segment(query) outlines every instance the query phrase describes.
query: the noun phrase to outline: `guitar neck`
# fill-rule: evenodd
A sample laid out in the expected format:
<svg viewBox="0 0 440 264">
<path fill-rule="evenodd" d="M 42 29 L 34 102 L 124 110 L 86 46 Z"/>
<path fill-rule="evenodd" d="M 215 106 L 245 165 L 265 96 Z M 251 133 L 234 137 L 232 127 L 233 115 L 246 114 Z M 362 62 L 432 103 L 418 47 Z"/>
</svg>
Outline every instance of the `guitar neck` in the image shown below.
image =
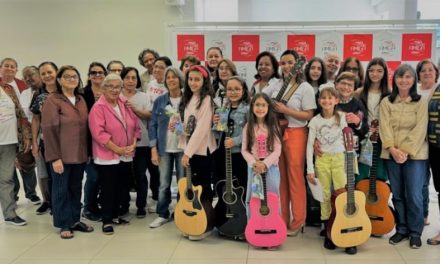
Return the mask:
<svg viewBox="0 0 440 264">
<path fill-rule="evenodd" d="M 347 182 L 347 206 L 353 208 L 354 205 L 355 207 L 355 200 L 354 193 L 355 187 L 354 166 L 354 155 L 356 155 L 355 151 L 347 151 L 346 154 L 346 162 Z"/>
<path fill-rule="evenodd" d="M 226 193 L 231 194 L 232 194 L 232 163 L 231 154 L 231 150 L 232 149 L 228 148 L 226 149 L 225 150 L 226 171 L 226 188 L 225 186 Z"/>
<path fill-rule="evenodd" d="M 261 176 L 263 184 L 263 188 L 264 200 L 261 201 L 261 206 L 263 207 L 267 207 L 267 189 L 266 178 L 267 174 L 266 173 L 262 173 Z"/>
<path fill-rule="evenodd" d="M 189 164 L 188 167 L 185 169 L 187 182 L 187 189 L 191 189 L 192 187 L 192 172 L 191 167 Z"/>
<path fill-rule="evenodd" d="M 369 193 L 372 194 L 376 194 L 376 189 L 377 169 L 377 164 L 379 152 L 379 147 L 377 143 L 373 143 L 373 148 L 372 165 L 370 169 L 369 182 Z"/>
</svg>

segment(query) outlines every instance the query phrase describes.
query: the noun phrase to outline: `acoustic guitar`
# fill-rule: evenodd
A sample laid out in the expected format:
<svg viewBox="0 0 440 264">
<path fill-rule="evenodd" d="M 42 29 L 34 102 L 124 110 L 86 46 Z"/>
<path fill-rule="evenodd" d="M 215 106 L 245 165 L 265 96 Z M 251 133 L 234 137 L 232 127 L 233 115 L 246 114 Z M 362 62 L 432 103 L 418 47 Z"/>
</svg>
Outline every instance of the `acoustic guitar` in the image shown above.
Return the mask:
<svg viewBox="0 0 440 264">
<path fill-rule="evenodd" d="M 197 236 L 203 234 L 208 230 L 210 217 L 206 213 L 213 209 L 205 208 L 210 206 L 210 203 L 202 203 L 201 196 L 203 190 L 202 186 L 194 186 L 192 183 L 192 173 L 191 168 L 189 165 L 185 170 L 185 176 L 178 181 L 178 192 L 180 196 L 175 208 L 174 216 L 174 220 L 177 227 L 181 232 L 188 235 Z M 188 120 L 185 132 L 189 138 L 194 130 L 195 128 L 195 118 L 192 114 Z"/>
<path fill-rule="evenodd" d="M 221 235 L 237 238 L 244 235 L 247 222 L 246 207 L 243 199 L 245 191 L 243 187 L 239 186 L 238 181 L 235 177 L 233 180 L 232 170 L 231 149 L 225 149 L 226 179 L 218 182 L 215 188 L 219 198 L 215 208 L 215 225 Z M 228 123 L 227 137 L 231 137 L 234 129 L 234 120 L 231 119 Z"/>
<path fill-rule="evenodd" d="M 284 98 L 286 90 L 290 83 L 293 77 L 296 76 L 298 70 L 302 67 L 305 62 L 305 57 L 301 55 L 300 55 L 298 60 L 294 65 L 291 70 L 284 78 L 283 85 L 279 91 L 274 99 L 274 100 L 283 104 L 286 105 L 290 97 L 286 99 L 287 98 Z M 284 130 L 288 125 L 288 121 L 285 117 L 284 114 L 278 114 L 278 120 L 280 127 L 281 131 L 284 132 Z M 295 90 L 298 88 L 299 84 L 295 83 L 290 89 L 294 89 Z"/>
<path fill-rule="evenodd" d="M 366 194 L 366 210 L 372 225 L 372 235 L 383 235 L 389 233 L 395 227 L 395 220 L 393 210 L 389 207 L 388 203 L 391 193 L 390 188 L 387 183 L 377 179 L 377 164 L 379 157 L 380 150 L 377 142 L 378 138 L 378 131 L 372 134 L 370 138 L 373 146 L 373 152 L 372 165 L 370 169 L 369 179 L 362 180 L 357 183 L 356 188 Z M 379 124 L 378 119 L 371 122 L 371 127 L 377 128 Z"/>
<path fill-rule="evenodd" d="M 363 192 L 355 190 L 354 162 L 356 153 L 353 147 L 353 140 L 352 129 L 346 126 L 343 130 L 346 153 L 347 189 L 340 189 L 334 192 L 332 196 L 332 212 L 328 224 L 328 235 L 335 245 L 339 247 L 351 247 L 359 245 L 367 241 L 371 234 L 371 223 L 365 209 L 365 196 Z"/>
<path fill-rule="evenodd" d="M 286 240 L 287 234 L 287 228 L 279 213 L 279 199 L 278 195 L 272 192 L 267 192 L 266 185 L 266 173 L 261 174 L 263 185 L 263 190 L 264 198 L 262 199 L 253 196 L 250 201 L 250 218 L 245 231 L 246 238 L 249 244 L 255 247 L 265 247 L 270 248 L 280 246 Z M 263 160 L 267 155 L 267 151 L 266 136 L 262 134 L 257 137 L 258 151 L 258 159 Z"/>
</svg>

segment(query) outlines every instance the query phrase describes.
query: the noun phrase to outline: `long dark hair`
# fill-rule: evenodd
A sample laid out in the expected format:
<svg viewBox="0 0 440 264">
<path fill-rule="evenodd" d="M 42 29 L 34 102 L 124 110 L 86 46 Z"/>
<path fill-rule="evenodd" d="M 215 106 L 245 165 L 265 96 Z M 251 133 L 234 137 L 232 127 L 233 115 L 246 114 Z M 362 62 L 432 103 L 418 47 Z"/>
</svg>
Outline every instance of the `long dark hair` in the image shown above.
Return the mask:
<svg viewBox="0 0 440 264">
<path fill-rule="evenodd" d="M 319 62 L 321 66 L 321 74 L 318 80 L 317 79 L 318 85 L 318 87 L 323 84 L 328 82 L 327 81 L 326 67 L 324 63 L 324 62 L 321 58 L 317 57 L 313 57 L 313 58 L 309 60 L 305 67 L 304 72 L 305 77 L 307 82 L 312 85 L 313 80 L 312 79 L 310 75 L 311 67 L 314 62 Z"/>
<path fill-rule="evenodd" d="M 262 51 L 264 52 L 259 53 L 256 58 L 256 62 L 255 67 L 257 71 L 257 74 L 254 75 L 254 78 L 258 80 L 262 79 L 258 72 L 258 66 L 260 61 L 262 57 L 268 56 L 270 58 L 273 69 L 273 73 L 271 77 L 271 78 L 275 77 L 276 78 L 280 78 L 279 72 L 279 64 L 276 58 L 271 52 L 267 51 Z"/>
<path fill-rule="evenodd" d="M 241 84 L 243 91 L 242 97 L 241 98 L 241 102 L 243 102 L 247 104 L 249 104 L 250 100 L 250 95 L 248 87 L 245 80 L 239 76 L 237 75 L 235 75 L 231 77 L 226 81 L 226 85 L 227 87 L 227 83 L 231 80 L 236 80 Z M 226 87 L 225 87 L 226 89 L 228 88 Z"/>
<path fill-rule="evenodd" d="M 397 77 L 401 77 L 407 72 L 409 72 L 414 78 L 414 82 L 410 89 L 409 94 L 410 98 L 411 96 L 411 101 L 418 102 L 422 96 L 417 93 L 417 76 L 416 72 L 413 67 L 408 64 L 401 64 L 395 71 L 393 76 L 392 87 L 392 91 L 389 97 L 388 98 L 391 103 L 394 103 L 395 100 L 398 95 L 398 88 L 395 80 Z"/>
<path fill-rule="evenodd" d="M 79 71 L 73 66 L 69 65 L 64 65 L 66 66 L 62 66 L 57 73 L 56 78 L 57 78 L 56 82 L 57 92 L 61 94 L 63 94 L 62 89 L 62 87 L 59 81 L 62 77 L 65 71 L 70 70 L 75 71 L 78 76 L 78 84 L 76 88 L 75 86 L 74 93 L 75 96 L 79 95 L 79 89 L 83 88 L 82 87 L 82 83 Z"/>
<path fill-rule="evenodd" d="M 266 117 L 265 115 L 264 123 L 268 131 L 267 145 L 269 151 L 274 151 L 274 145 L 276 138 L 281 142 L 282 137 L 280 128 L 278 124 L 278 120 L 274 109 L 274 105 L 272 101 L 269 96 L 264 93 L 257 93 L 252 99 L 250 106 L 250 110 L 249 112 L 246 133 L 248 141 L 246 148 L 250 153 L 252 151 L 252 147 L 255 143 L 256 139 L 254 129 L 258 123 L 257 118 L 253 111 L 254 105 L 257 99 L 263 98 L 268 105 L 268 111 Z"/>
<path fill-rule="evenodd" d="M 287 49 L 289 50 L 285 50 L 281 55 L 280 59 L 284 56 L 288 55 L 292 55 L 295 59 L 295 63 L 293 67 L 298 67 L 296 71 L 295 80 L 297 84 L 302 84 L 300 83 L 304 82 L 304 73 L 302 67 L 303 66 L 300 61 L 300 55 L 296 51 L 292 49 Z M 284 73 L 282 73 L 283 79 L 284 77 Z M 304 59 L 303 62 L 305 61 L 305 58 L 302 59 Z"/>
<path fill-rule="evenodd" d="M 187 73 L 186 75 L 183 95 L 179 106 L 179 110 L 183 113 L 186 107 L 190 101 L 193 95 L 193 92 L 192 92 L 190 87 L 189 86 L 188 79 L 190 72 L 199 72 L 202 74 L 203 78 L 203 85 L 200 92 L 200 100 L 197 105 L 196 109 L 199 109 L 202 104 L 203 101 L 206 96 L 210 96 L 211 100 L 211 104 L 213 104 L 213 90 L 210 79 L 210 74 L 208 70 L 203 66 L 199 65 L 193 65 Z"/>
<path fill-rule="evenodd" d="M 139 73 L 137 69 L 133 67 L 129 66 L 125 67 L 124 67 L 120 74 L 122 81 L 130 71 L 134 71 L 136 75 L 137 81 L 136 88 L 140 88 L 142 84 L 141 83 Z"/>
<path fill-rule="evenodd" d="M 388 69 L 386 63 L 384 59 L 379 57 L 376 57 L 371 60 L 368 64 L 366 70 L 366 75 L 365 79 L 364 86 L 360 94 L 360 99 L 363 104 L 364 104 L 365 108 L 368 108 L 368 99 L 369 91 L 372 85 L 372 82 L 369 75 L 369 71 L 372 66 L 378 65 L 382 67 L 384 71 L 384 73 L 383 77 L 380 82 L 380 87 L 381 95 L 379 103 L 385 97 L 390 94 L 388 83 Z"/>
</svg>

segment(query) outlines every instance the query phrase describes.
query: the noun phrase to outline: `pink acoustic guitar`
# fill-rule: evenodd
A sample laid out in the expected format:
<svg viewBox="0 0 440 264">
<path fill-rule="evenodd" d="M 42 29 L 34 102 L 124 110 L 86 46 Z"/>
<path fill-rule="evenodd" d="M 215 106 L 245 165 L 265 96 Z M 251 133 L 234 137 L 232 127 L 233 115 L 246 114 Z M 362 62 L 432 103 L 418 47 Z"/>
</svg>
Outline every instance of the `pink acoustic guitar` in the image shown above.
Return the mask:
<svg viewBox="0 0 440 264">
<path fill-rule="evenodd" d="M 285 241 L 287 233 L 286 226 L 279 213 L 279 199 L 278 195 L 272 192 L 267 192 L 266 187 L 266 172 L 261 175 L 263 183 L 264 199 L 262 200 L 256 197 L 252 197 L 250 203 L 250 219 L 246 227 L 245 234 L 248 243 L 255 247 L 266 247 L 270 248 L 280 246 Z M 257 137 L 258 151 L 257 155 L 260 160 L 263 160 L 267 155 L 266 136 L 262 134 Z"/>
</svg>

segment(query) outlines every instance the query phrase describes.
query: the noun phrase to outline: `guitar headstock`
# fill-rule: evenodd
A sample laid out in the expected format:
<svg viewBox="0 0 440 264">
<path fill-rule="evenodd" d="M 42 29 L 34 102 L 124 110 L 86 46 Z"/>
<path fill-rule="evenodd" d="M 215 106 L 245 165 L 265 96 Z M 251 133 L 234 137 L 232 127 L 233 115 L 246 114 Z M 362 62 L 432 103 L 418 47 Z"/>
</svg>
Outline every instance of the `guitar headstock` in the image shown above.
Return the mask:
<svg viewBox="0 0 440 264">
<path fill-rule="evenodd" d="M 185 130 L 185 133 L 189 136 L 191 136 L 195 129 L 196 123 L 196 119 L 194 115 L 190 115 L 187 122 Z"/>
<path fill-rule="evenodd" d="M 233 119 L 229 119 L 228 122 L 227 126 L 228 126 L 227 134 L 229 138 L 230 137 L 231 137 L 234 131 L 235 123 Z"/>
<path fill-rule="evenodd" d="M 267 136 L 264 134 L 259 134 L 256 139 L 257 143 L 257 156 L 259 159 L 263 159 L 268 156 L 267 145 Z"/>
<path fill-rule="evenodd" d="M 354 151 L 354 147 L 353 134 L 352 130 L 350 127 L 346 127 L 344 128 L 343 129 L 343 133 L 345 148 L 347 152 L 351 152 Z"/>
<path fill-rule="evenodd" d="M 372 133 L 372 135 L 370 137 L 371 142 L 373 143 L 377 143 L 379 136 L 379 134 L 377 130 L 376 132 Z M 371 127 L 374 128 L 378 128 L 379 124 L 379 120 L 376 119 L 371 122 Z"/>
</svg>

